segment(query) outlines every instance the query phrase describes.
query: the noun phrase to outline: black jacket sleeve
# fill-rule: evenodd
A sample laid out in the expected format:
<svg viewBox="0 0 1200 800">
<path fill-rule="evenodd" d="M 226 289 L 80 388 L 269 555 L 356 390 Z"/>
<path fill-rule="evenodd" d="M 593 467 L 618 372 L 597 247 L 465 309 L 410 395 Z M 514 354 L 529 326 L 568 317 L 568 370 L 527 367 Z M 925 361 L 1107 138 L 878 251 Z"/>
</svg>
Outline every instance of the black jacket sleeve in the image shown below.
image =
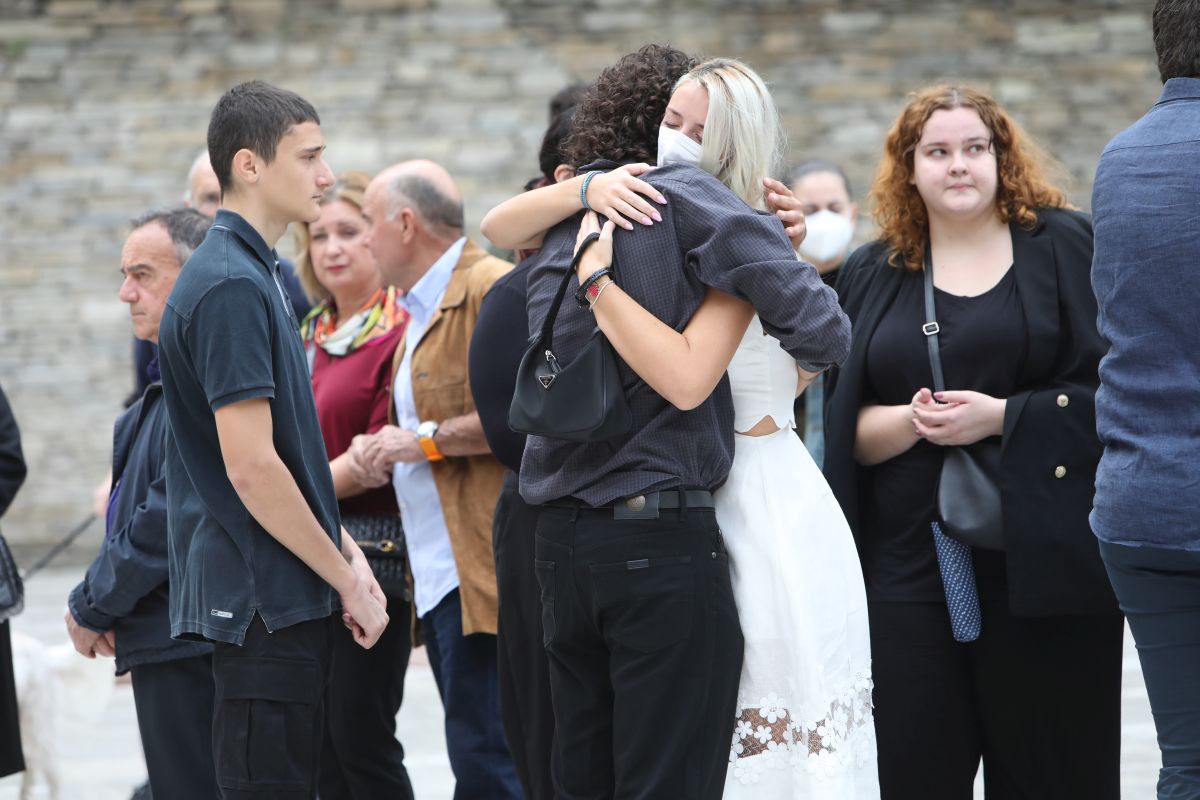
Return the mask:
<svg viewBox="0 0 1200 800">
<path fill-rule="evenodd" d="M 152 415 L 135 435 L 133 450 L 137 455 L 125 465 L 120 492 L 139 493 L 140 497 L 120 497 L 118 509 L 131 507 L 104 539 L 84 578 L 71 593 L 68 600 L 70 610 L 80 624 L 99 633 L 111 629 L 116 620 L 130 614 L 141 599 L 168 580 L 167 508 L 164 455 L 165 411 L 160 400 Z M 125 413 L 136 416 L 140 407 L 136 405 Z"/>
<path fill-rule="evenodd" d="M 1098 367 L 1106 348 L 1097 328 L 1097 305 L 1090 281 L 1093 243 L 1090 219 L 1082 213 L 1048 208 L 1039 213 L 1052 244 L 1057 285 L 1058 324 L 1052 369 L 1008 398 L 1004 421 L 1001 484 L 1005 534 L 1009 555 L 1010 607 L 1019 614 L 1116 612 L 1116 604 L 1088 520 L 1094 496 L 1095 473 L 1102 450 L 1096 431 L 1094 399 L 1099 384 Z"/>
<path fill-rule="evenodd" d="M 0 517 L 6 512 L 26 476 L 26 467 L 21 447 L 19 430 L 7 399 L 0 388 Z"/>
</svg>

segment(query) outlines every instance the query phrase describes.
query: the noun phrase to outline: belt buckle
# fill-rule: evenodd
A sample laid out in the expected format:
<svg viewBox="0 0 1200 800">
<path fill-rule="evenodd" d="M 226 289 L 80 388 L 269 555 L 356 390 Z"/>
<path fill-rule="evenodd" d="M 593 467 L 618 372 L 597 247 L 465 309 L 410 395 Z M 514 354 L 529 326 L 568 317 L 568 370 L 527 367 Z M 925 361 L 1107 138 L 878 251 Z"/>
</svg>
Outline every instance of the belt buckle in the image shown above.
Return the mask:
<svg viewBox="0 0 1200 800">
<path fill-rule="evenodd" d="M 651 492 L 630 497 L 614 505 L 614 520 L 632 519 L 652 520 L 659 518 L 660 492 Z"/>
</svg>

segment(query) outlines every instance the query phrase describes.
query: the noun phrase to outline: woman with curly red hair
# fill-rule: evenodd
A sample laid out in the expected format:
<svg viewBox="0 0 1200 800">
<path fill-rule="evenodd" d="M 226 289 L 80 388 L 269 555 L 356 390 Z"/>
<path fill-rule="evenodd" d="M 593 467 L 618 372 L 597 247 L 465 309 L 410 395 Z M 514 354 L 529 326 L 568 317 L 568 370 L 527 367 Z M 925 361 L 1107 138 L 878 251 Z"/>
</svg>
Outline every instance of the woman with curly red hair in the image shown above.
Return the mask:
<svg viewBox="0 0 1200 800">
<path fill-rule="evenodd" d="M 838 290 L 855 332 L 850 356 L 830 382 L 825 471 L 855 533 L 867 584 L 882 798 L 969 800 L 981 757 L 988 797 L 1118 797 L 1122 626 L 1088 523 L 1099 450 L 1093 402 L 1104 345 L 1096 330 L 1096 305 L 1089 281 L 1093 237 L 1089 216 L 1069 208 L 1063 193 L 1048 176 L 1050 162 L 993 98 L 966 86 L 935 86 L 914 94 L 890 130 L 870 198 L 881 236 L 849 257 Z M 999 453 L 1000 537 L 987 549 L 947 536 L 935 497 L 948 449 L 981 443 Z M 944 391 L 935 389 L 934 354 L 944 374 Z"/>
</svg>

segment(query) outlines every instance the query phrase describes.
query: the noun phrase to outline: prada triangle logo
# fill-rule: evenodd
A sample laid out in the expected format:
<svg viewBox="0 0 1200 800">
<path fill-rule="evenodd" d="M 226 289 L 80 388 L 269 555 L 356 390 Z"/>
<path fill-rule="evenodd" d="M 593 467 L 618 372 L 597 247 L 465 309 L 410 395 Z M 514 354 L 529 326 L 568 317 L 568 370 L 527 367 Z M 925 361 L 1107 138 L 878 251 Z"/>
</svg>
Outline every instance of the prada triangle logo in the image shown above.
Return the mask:
<svg viewBox="0 0 1200 800">
<path fill-rule="evenodd" d="M 543 374 L 536 377 L 544 389 L 549 389 L 557 376 L 553 374 Z"/>
</svg>

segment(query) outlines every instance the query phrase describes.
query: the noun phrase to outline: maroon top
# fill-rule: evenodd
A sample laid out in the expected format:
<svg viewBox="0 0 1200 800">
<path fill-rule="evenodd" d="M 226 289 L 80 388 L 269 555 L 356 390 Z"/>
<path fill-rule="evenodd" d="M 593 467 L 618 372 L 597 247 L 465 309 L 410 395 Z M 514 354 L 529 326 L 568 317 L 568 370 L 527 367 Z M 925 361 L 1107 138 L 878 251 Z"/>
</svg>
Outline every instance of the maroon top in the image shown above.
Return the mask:
<svg viewBox="0 0 1200 800">
<path fill-rule="evenodd" d="M 332 356 L 320 347 L 308 344 L 315 349 L 312 370 L 313 390 L 318 417 L 327 453 L 331 461 L 346 451 L 355 435 L 375 432 L 387 423 L 389 405 L 392 393 L 392 357 L 406 326 L 400 323 L 390 331 L 367 342 L 345 356 Z M 393 487 L 390 483 L 360 495 L 338 500 L 341 514 L 399 514 Z"/>
</svg>

